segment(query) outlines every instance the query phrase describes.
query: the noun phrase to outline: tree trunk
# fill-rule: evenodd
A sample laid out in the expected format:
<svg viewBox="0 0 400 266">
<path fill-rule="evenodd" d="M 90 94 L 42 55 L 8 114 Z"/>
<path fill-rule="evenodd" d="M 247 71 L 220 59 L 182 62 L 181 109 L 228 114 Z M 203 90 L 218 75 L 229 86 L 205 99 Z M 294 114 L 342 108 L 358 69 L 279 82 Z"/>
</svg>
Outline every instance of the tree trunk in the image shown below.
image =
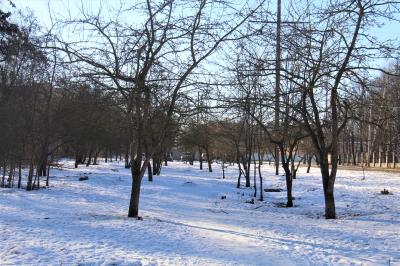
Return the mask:
<svg viewBox="0 0 400 266">
<path fill-rule="evenodd" d="M 47 174 L 46 183 L 46 187 L 50 186 L 49 185 L 49 181 L 50 169 L 50 162 L 47 167 Z"/>
<path fill-rule="evenodd" d="M 91 164 L 92 156 L 92 151 L 90 151 L 88 156 L 88 160 L 86 164 L 86 168 L 87 167 Z"/>
<path fill-rule="evenodd" d="M 153 181 L 153 173 L 152 166 L 150 162 L 149 161 L 147 166 L 148 172 L 148 181 L 151 182 Z"/>
<path fill-rule="evenodd" d="M 3 166 L 3 172 L 2 176 L 1 187 L 4 187 L 5 185 L 6 168 L 6 162 L 4 159 Z"/>
<path fill-rule="evenodd" d="M 131 167 L 131 163 L 129 159 L 129 148 L 127 148 L 125 152 L 125 168 L 127 169 Z"/>
<path fill-rule="evenodd" d="M 82 161 L 82 157 L 77 153 L 75 157 L 75 168 L 78 168 L 78 166 Z"/>
<path fill-rule="evenodd" d="M 334 198 L 334 194 L 332 190 L 328 187 L 324 187 L 325 208 L 325 218 L 328 219 L 336 219 L 335 202 Z"/>
<path fill-rule="evenodd" d="M 99 152 L 95 152 L 95 154 L 93 160 L 93 165 L 98 165 L 97 159 L 98 159 Z"/>
<path fill-rule="evenodd" d="M 257 186 L 256 182 L 257 174 L 256 161 L 254 156 L 253 160 L 254 164 L 254 173 L 253 177 L 254 189 L 254 193 L 253 197 L 255 197 L 256 199 L 257 195 Z"/>
<path fill-rule="evenodd" d="M 292 177 L 289 165 L 289 162 L 288 162 L 282 158 L 282 166 L 284 170 L 285 174 L 286 183 L 287 193 L 287 202 L 286 207 L 293 207 L 292 187 Z"/>
<path fill-rule="evenodd" d="M 142 179 L 143 175 L 141 169 L 142 164 L 141 155 L 142 153 L 140 152 L 133 161 L 133 163 L 131 167 L 132 181 L 132 185 L 130 202 L 129 206 L 128 217 L 138 218 L 139 203 L 141 184 Z"/>
<path fill-rule="evenodd" d="M 322 176 L 325 205 L 325 218 L 328 219 L 336 219 L 336 212 L 335 207 L 334 192 L 333 194 L 334 188 L 334 178 L 336 177 L 331 175 L 336 173 L 335 172 L 333 168 L 331 174 L 329 174 L 329 166 L 327 162 L 327 160 L 321 159 L 322 163 L 321 161 L 320 167 Z M 334 165 L 331 166 L 334 167 Z"/>
<path fill-rule="evenodd" d="M 224 160 L 222 160 L 222 169 L 223 179 L 225 179 L 225 167 Z"/>
<path fill-rule="evenodd" d="M 21 188 L 22 176 L 22 163 L 20 159 L 18 166 L 18 188 Z"/>
<path fill-rule="evenodd" d="M 130 201 L 128 215 L 128 217 L 137 218 L 138 218 L 138 214 L 139 202 L 140 193 L 141 181 L 140 174 L 135 173 L 134 174 L 132 170 L 132 185 Z"/>
<path fill-rule="evenodd" d="M 167 153 L 164 153 L 164 166 L 168 166 L 168 160 Z"/>
<path fill-rule="evenodd" d="M 13 184 L 14 171 L 14 167 L 15 165 L 13 161 L 10 164 L 9 174 L 7 182 L 8 183 L 8 187 L 10 188 L 13 186 L 12 182 Z"/>
<path fill-rule="evenodd" d="M 312 159 L 313 155 L 309 155 L 308 158 L 308 163 L 307 161 L 308 164 L 307 169 L 307 173 L 310 173 L 310 169 L 312 161 Z"/>
<path fill-rule="evenodd" d="M 199 160 L 200 166 L 200 170 L 203 170 L 203 164 L 202 153 L 202 149 L 199 145 L 198 149 L 199 153 Z"/>
<path fill-rule="evenodd" d="M 241 177 L 243 173 L 243 171 L 241 167 L 241 162 L 240 164 L 239 158 L 237 163 L 238 163 L 239 174 L 237 182 L 237 188 L 240 188 L 240 183 Z"/>
<path fill-rule="evenodd" d="M 28 175 L 27 184 L 26 190 L 29 191 L 31 191 L 33 188 L 33 170 L 34 168 L 33 161 L 31 158 L 29 166 L 29 171 Z"/>
<path fill-rule="evenodd" d="M 209 151 L 208 147 L 205 147 L 206 155 L 207 162 L 208 164 L 208 168 L 209 172 L 212 172 L 211 157 L 210 159 Z"/>
<path fill-rule="evenodd" d="M 259 200 L 262 201 L 264 200 L 263 195 L 263 181 L 261 173 L 262 157 L 260 160 L 259 158 L 258 170 L 260 185 L 260 195 Z"/>
<path fill-rule="evenodd" d="M 243 159 L 243 166 L 245 173 L 245 187 L 250 187 L 250 167 L 247 160 L 246 162 L 244 158 Z"/>
<path fill-rule="evenodd" d="M 353 132 L 349 133 L 351 134 L 351 149 L 352 159 L 352 163 L 354 166 L 358 163 L 356 161 L 355 148 L 355 141 Z"/>
</svg>

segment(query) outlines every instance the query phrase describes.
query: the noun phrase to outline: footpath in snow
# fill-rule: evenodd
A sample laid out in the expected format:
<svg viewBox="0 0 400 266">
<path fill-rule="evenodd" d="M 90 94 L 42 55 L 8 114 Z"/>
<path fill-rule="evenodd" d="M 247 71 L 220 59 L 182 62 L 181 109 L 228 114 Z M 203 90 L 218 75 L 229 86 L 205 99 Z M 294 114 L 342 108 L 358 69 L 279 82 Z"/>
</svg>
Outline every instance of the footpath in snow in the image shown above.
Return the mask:
<svg viewBox="0 0 400 266">
<path fill-rule="evenodd" d="M 222 179 L 220 165 L 213 164 L 214 172 L 200 171 L 197 166 L 174 162 L 163 168 L 161 176 L 155 176 L 153 182 L 143 181 L 140 208 L 141 221 L 127 218 L 131 181 L 130 172 L 120 163 L 110 163 L 74 169 L 72 162 L 63 162 L 63 168 L 53 170 L 49 188 L 30 192 L 16 189 L 0 189 L 0 265 L 339 265 L 400 265 L 400 178 L 398 173 L 366 172 L 365 179 L 361 171 L 339 171 L 335 190 L 338 220 L 327 220 L 323 218 L 323 195 L 319 169 L 315 168 L 307 175 L 304 168 L 299 169 L 298 177 L 294 182 L 295 208 L 282 208 L 286 195 L 285 191 L 277 193 L 264 193 L 264 203 L 257 200 L 252 204 L 246 203 L 253 195 L 253 189 L 235 189 L 237 170 L 233 165 L 227 168 L 226 179 Z M 285 188 L 284 176 L 273 176 L 274 169 L 265 164 L 263 168 L 264 188 Z M 387 188 L 393 194 L 381 196 L 380 191 Z M 88 175 L 89 181 L 77 181 L 81 175 Z"/>
</svg>

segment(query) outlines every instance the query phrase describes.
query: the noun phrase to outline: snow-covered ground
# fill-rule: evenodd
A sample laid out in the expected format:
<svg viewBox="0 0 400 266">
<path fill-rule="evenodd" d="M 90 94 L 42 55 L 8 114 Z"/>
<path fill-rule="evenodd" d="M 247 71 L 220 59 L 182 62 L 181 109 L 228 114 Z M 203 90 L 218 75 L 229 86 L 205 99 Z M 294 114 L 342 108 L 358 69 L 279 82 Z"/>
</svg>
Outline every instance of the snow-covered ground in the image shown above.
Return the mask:
<svg viewBox="0 0 400 266">
<path fill-rule="evenodd" d="M 323 218 L 323 197 L 319 170 L 314 167 L 309 175 L 302 167 L 294 184 L 295 208 L 282 208 L 280 204 L 285 202 L 285 192 L 265 193 L 265 202 L 245 203 L 252 197 L 253 189 L 235 189 L 237 170 L 231 165 L 227 170 L 227 179 L 221 179 L 221 170 L 219 165 L 214 164 L 215 172 L 199 171 L 198 167 L 176 162 L 162 168 L 162 175 L 154 177 L 154 182 L 143 181 L 140 209 L 143 221 L 126 218 L 129 199 L 131 180 L 129 171 L 123 168 L 123 163 L 111 163 L 73 169 L 72 162 L 64 162 L 64 168 L 52 171 L 51 188 L 30 192 L 14 189 L 0 189 L 0 265 L 338 265 L 400 265 L 400 176 L 395 173 L 367 172 L 364 179 L 361 171 L 339 171 L 335 194 L 339 220 L 327 220 Z M 284 188 L 284 177 L 273 175 L 273 169 L 266 164 L 263 170 L 265 188 Z M 80 175 L 90 176 L 88 181 L 77 181 Z M 392 195 L 381 195 L 380 191 L 386 188 Z"/>
</svg>

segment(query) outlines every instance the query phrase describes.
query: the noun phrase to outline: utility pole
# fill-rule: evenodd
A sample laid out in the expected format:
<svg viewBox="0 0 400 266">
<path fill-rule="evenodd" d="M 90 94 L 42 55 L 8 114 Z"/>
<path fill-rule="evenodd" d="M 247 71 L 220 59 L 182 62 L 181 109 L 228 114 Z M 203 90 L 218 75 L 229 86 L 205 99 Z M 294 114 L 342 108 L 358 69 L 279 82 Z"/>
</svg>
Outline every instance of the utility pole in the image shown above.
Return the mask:
<svg viewBox="0 0 400 266">
<path fill-rule="evenodd" d="M 275 88 L 275 121 L 274 128 L 276 132 L 278 132 L 280 123 L 279 124 L 280 102 L 280 81 L 281 59 L 281 0 L 277 0 L 277 14 L 276 37 L 276 56 L 275 67 L 276 71 Z M 276 145 L 275 150 L 275 161 L 276 175 L 279 175 L 279 149 Z"/>
<path fill-rule="evenodd" d="M 276 132 L 275 136 L 279 133 L 280 121 L 279 122 L 280 112 L 280 99 L 281 93 L 280 95 L 281 67 L 281 33 L 282 25 L 289 24 L 304 24 L 308 22 L 300 21 L 281 21 L 281 0 L 277 0 L 277 10 L 276 17 L 277 15 L 276 21 L 266 20 L 255 20 L 249 22 L 263 23 L 267 23 L 276 24 L 276 46 L 275 67 L 276 75 L 275 82 L 275 86 L 274 109 L 275 109 L 274 116 L 274 132 Z M 276 146 L 274 152 L 276 172 L 277 176 L 279 173 L 279 148 L 280 147 Z"/>
</svg>

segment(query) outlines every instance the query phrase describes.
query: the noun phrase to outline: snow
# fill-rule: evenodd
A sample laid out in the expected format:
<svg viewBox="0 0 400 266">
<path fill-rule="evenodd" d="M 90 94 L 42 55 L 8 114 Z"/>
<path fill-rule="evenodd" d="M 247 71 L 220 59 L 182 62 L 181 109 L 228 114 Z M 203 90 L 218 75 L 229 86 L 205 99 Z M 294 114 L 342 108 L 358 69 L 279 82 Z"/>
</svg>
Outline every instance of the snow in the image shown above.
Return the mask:
<svg viewBox="0 0 400 266">
<path fill-rule="evenodd" d="M 253 193 L 253 189 L 236 189 L 237 168 L 230 166 L 226 169 L 227 179 L 221 179 L 222 173 L 219 165 L 215 164 L 213 173 L 179 162 L 174 162 L 163 168 L 161 176 L 155 176 L 153 183 L 143 179 L 140 210 L 143 221 L 126 218 L 130 192 L 131 179 L 129 170 L 123 168 L 123 163 L 114 162 L 74 169 L 72 161 L 63 161 L 63 168 L 53 170 L 49 188 L 28 192 L 16 189 L 0 189 L 0 265 L 216 265 L 400 265 L 400 177 L 397 173 L 366 172 L 365 179 L 361 171 L 339 171 L 335 190 L 338 220 L 327 220 L 323 218 L 324 203 L 319 169 L 313 167 L 310 174 L 305 174 L 305 168 L 299 168 L 298 178 L 294 182 L 295 208 L 279 208 L 285 201 L 286 192 L 264 193 L 265 202 L 246 203 Z M 273 167 L 263 165 L 264 188 L 285 188 L 284 176 L 275 176 Z M 89 181 L 78 181 L 79 176 L 88 175 Z M 393 194 L 383 195 L 379 192 L 387 188 Z"/>
</svg>

